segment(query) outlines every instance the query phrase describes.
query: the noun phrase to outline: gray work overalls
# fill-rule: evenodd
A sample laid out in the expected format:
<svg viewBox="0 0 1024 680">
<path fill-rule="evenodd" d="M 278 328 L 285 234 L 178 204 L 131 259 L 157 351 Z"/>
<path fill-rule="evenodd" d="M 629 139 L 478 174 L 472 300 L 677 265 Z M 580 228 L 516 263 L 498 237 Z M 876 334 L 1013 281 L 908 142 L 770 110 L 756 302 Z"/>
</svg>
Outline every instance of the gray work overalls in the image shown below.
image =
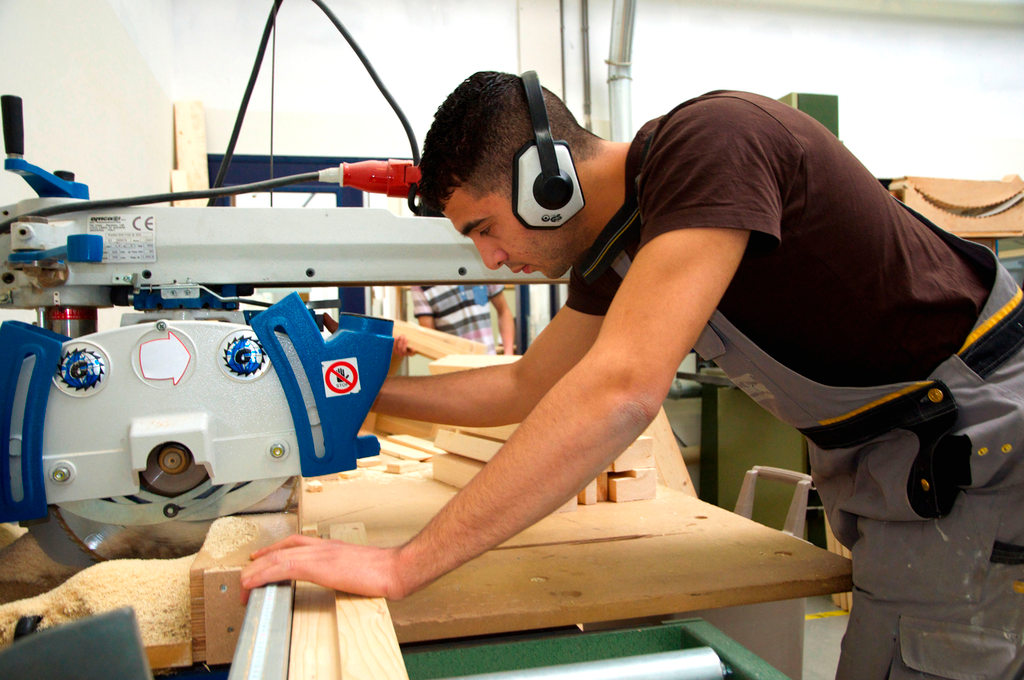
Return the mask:
<svg viewBox="0 0 1024 680">
<path fill-rule="evenodd" d="M 969 680 L 1016 678 L 1024 671 L 1021 637 L 1024 629 L 1024 430 L 1024 305 L 1020 288 L 987 248 L 954 237 L 923 220 L 957 251 L 996 270 L 994 284 L 985 308 L 961 351 L 946 360 L 921 382 L 861 388 L 830 387 L 811 381 L 773 360 L 716 310 L 694 347 L 698 354 L 720 366 L 735 384 L 770 412 L 808 436 L 811 472 L 837 539 L 853 551 L 853 604 L 837 679 L 873 680 L 933 677 Z"/>
</svg>

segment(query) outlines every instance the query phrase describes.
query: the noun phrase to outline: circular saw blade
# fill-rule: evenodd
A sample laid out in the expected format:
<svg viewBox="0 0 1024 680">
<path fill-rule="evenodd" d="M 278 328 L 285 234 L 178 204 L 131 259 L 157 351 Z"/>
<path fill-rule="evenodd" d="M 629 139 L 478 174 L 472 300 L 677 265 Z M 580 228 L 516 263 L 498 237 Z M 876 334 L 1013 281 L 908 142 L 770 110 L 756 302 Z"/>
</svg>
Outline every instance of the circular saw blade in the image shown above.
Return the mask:
<svg viewBox="0 0 1024 680">
<path fill-rule="evenodd" d="M 28 527 L 43 550 L 54 560 L 67 565 L 84 567 L 100 561 L 115 559 L 171 559 L 199 552 L 211 523 L 221 516 L 251 512 L 280 512 L 292 506 L 297 485 L 295 478 L 289 478 L 282 483 L 280 479 L 260 480 L 238 486 L 238 493 L 218 496 L 216 502 L 187 518 L 151 523 L 134 523 L 122 524 L 104 521 L 96 505 L 81 506 L 82 514 L 74 512 L 71 507 L 51 506 L 48 520 Z M 115 516 L 123 516 L 124 504 L 118 503 Z M 96 503 L 110 502 L 115 499 L 105 499 Z"/>
</svg>

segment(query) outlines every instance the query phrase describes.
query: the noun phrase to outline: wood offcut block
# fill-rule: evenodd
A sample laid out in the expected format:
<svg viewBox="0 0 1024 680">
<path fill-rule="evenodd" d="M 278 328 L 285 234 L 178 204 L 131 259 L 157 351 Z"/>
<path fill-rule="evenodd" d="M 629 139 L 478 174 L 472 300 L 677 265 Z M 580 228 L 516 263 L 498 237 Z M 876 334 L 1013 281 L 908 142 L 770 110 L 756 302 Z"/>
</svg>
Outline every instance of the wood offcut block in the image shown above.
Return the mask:
<svg viewBox="0 0 1024 680">
<path fill-rule="evenodd" d="M 445 429 L 439 429 L 434 443 L 440 449 L 482 462 L 488 462 L 503 447 L 503 442 L 487 439 Z"/>
<path fill-rule="evenodd" d="M 554 510 L 551 514 L 557 514 L 571 512 L 576 512 L 578 505 L 578 501 L 577 496 L 572 496 L 568 501 L 558 508 Z"/>
<path fill-rule="evenodd" d="M 615 473 L 625 472 L 631 470 L 647 468 L 654 468 L 656 464 L 654 454 L 653 439 L 642 435 L 632 444 L 613 462 L 607 471 Z"/>
<path fill-rule="evenodd" d="M 597 480 L 595 479 L 590 482 L 583 490 L 579 492 L 577 499 L 578 503 L 584 505 L 591 505 L 597 503 Z"/>
<path fill-rule="evenodd" d="M 612 473 L 608 475 L 608 499 L 613 502 L 623 502 L 652 499 L 656 497 L 656 488 L 657 480 L 656 471 L 652 468 L 647 468 L 618 473 Z"/>
<path fill-rule="evenodd" d="M 608 474 L 605 472 L 599 474 L 595 481 L 596 483 L 596 489 L 597 501 L 600 502 L 608 501 Z"/>
<path fill-rule="evenodd" d="M 386 467 L 385 472 L 393 474 L 404 474 L 424 469 L 429 466 L 426 464 L 418 461 L 406 460 L 401 460 L 396 462 L 387 464 Z"/>
<path fill-rule="evenodd" d="M 433 479 L 461 489 L 484 467 L 485 463 L 453 454 L 445 454 L 432 457 Z"/>
</svg>

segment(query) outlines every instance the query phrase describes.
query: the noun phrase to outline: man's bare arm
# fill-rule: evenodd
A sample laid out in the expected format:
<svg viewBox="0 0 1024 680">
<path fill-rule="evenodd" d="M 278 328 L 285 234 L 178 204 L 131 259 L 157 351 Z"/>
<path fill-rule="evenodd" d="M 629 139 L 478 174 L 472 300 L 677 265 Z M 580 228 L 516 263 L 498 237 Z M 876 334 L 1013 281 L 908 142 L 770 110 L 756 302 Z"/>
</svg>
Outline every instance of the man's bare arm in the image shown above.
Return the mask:
<svg viewBox="0 0 1024 680">
<path fill-rule="evenodd" d="M 401 598 L 504 541 L 556 509 L 608 465 L 643 430 L 657 412 L 682 357 L 689 351 L 726 289 L 742 257 L 748 236 L 745 231 L 692 229 L 662 234 L 641 250 L 614 301 L 593 348 L 548 393 L 500 451 L 463 490 L 452 499 L 419 535 L 400 548 L 376 549 L 296 536 L 253 554 L 257 560 L 241 573 L 245 589 L 282 579 L 298 578 L 353 593 Z"/>
<path fill-rule="evenodd" d="M 593 343 L 601 327 L 602 317 L 586 315 L 564 307 L 530 347 L 524 356 L 515 363 L 435 376 L 398 377 L 390 378 L 385 382 L 374 408 L 376 412 L 439 423 L 472 426 L 490 426 L 521 422 L 557 380 L 572 368 L 586 353 Z"/>
</svg>

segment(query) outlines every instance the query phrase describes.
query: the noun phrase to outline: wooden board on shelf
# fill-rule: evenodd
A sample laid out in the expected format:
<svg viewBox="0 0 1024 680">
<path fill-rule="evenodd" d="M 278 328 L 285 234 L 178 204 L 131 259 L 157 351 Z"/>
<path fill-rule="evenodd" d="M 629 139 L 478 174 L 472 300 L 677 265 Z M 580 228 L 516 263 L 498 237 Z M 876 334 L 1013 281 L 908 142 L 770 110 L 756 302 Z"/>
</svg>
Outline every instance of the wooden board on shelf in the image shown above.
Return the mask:
<svg viewBox="0 0 1024 680">
<path fill-rule="evenodd" d="M 179 101 L 174 103 L 175 149 L 175 159 L 176 171 L 183 172 L 185 177 L 172 175 L 172 191 L 209 189 L 205 117 L 204 107 L 202 101 Z M 207 205 L 207 199 L 192 199 L 183 201 L 173 201 L 172 206 L 201 207 Z M 178 189 L 181 185 L 184 178 L 185 189 Z"/>
</svg>

